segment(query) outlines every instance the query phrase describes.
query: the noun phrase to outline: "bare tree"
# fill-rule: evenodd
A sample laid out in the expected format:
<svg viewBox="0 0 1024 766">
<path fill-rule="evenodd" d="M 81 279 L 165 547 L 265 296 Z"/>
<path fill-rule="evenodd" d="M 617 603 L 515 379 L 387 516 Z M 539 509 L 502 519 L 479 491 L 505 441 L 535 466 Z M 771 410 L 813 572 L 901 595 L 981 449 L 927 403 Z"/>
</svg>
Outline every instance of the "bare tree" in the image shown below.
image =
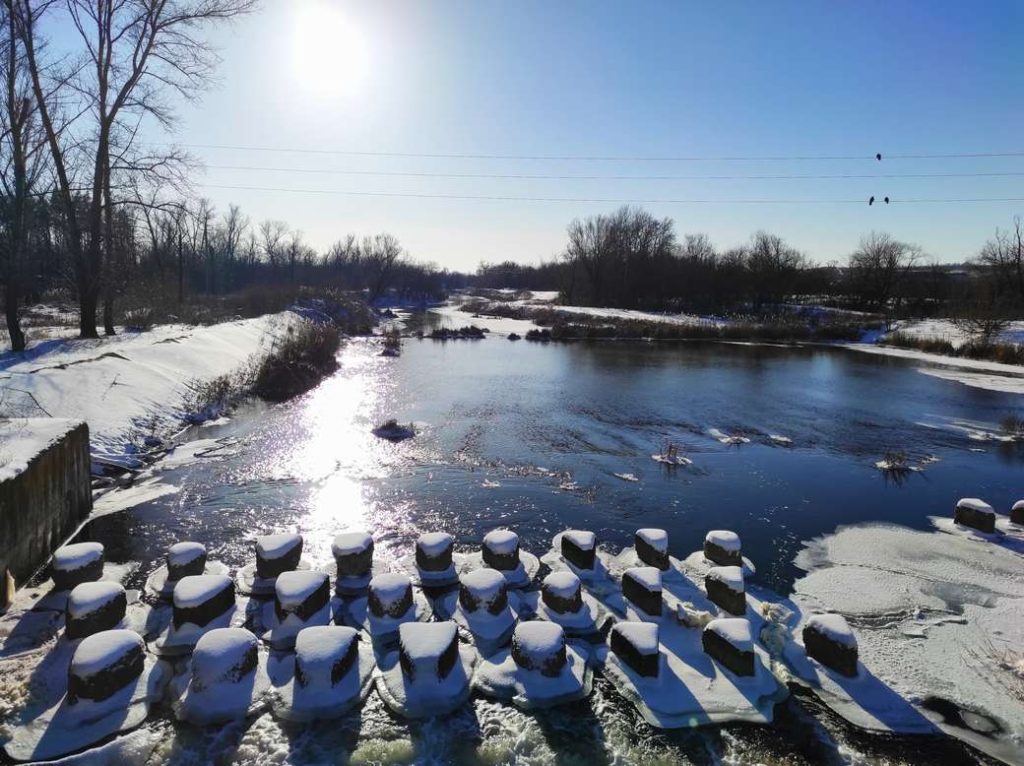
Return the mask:
<svg viewBox="0 0 1024 766">
<path fill-rule="evenodd" d="M 986 242 L 979 255 L 978 260 L 994 272 L 998 280 L 998 292 L 1008 291 L 1012 293 L 1018 303 L 1024 303 L 1024 224 L 1019 216 L 1014 219 L 1012 230 L 1006 231 L 997 230 L 994 238 Z"/>
<path fill-rule="evenodd" d="M 753 236 L 746 253 L 746 264 L 753 296 L 755 310 L 760 310 L 767 304 L 777 304 L 789 293 L 793 291 L 793 279 L 804 263 L 804 258 L 800 252 L 786 244 L 782 237 L 759 230 Z"/>
<path fill-rule="evenodd" d="M 273 267 L 277 267 L 283 264 L 285 257 L 284 241 L 288 228 L 284 222 L 276 220 L 265 220 L 259 226 L 259 234 L 262 253 L 268 263 Z"/>
<path fill-rule="evenodd" d="M 24 46 L 33 89 L 52 156 L 67 227 L 67 236 L 73 257 L 80 304 L 80 336 L 97 338 L 96 311 L 101 291 L 106 237 L 110 236 L 103 207 L 112 202 L 108 193 L 113 159 L 129 144 L 139 121 L 150 118 L 169 128 L 174 119 L 166 98 L 175 95 L 191 100 L 208 84 L 217 58 L 199 33 L 208 23 L 232 19 L 255 8 L 256 0 L 63 0 L 4 0 L 15 16 L 17 29 Z M 64 7 L 78 35 L 86 64 L 74 80 L 66 76 L 48 86 L 44 81 L 47 65 L 39 59 L 39 18 L 57 6 Z M 56 118 L 59 97 L 71 83 L 91 117 L 88 130 L 82 129 L 74 136 L 60 129 Z M 72 147 L 87 139 L 90 158 L 85 173 L 90 196 L 85 207 L 77 205 L 71 179 Z"/>
<path fill-rule="evenodd" d="M 402 257 L 404 252 L 398 240 L 392 235 L 384 233 L 363 240 L 362 250 L 368 271 L 369 301 L 373 302 L 385 292 L 389 285 L 389 281 L 397 264 Z"/>
<path fill-rule="evenodd" d="M 855 291 L 859 294 L 865 307 L 882 311 L 886 315 L 887 324 L 891 326 L 893 318 L 898 315 L 905 292 L 908 275 L 922 256 L 918 246 L 896 240 L 887 233 L 873 232 L 861 239 L 859 247 L 850 257 L 849 268 Z"/>
</svg>

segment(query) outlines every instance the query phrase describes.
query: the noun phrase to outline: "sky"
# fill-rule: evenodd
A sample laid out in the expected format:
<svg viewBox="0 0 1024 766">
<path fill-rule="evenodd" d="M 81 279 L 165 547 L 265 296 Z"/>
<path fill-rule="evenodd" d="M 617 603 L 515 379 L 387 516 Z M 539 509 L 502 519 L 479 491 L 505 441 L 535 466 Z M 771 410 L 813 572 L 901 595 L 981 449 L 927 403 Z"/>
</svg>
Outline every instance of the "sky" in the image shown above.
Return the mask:
<svg viewBox="0 0 1024 766">
<path fill-rule="evenodd" d="M 347 233 L 393 232 L 415 259 L 467 271 L 482 261 L 551 259 L 563 249 L 570 220 L 616 209 L 620 200 L 643 200 L 653 214 L 674 218 L 678 233 L 705 232 L 722 248 L 742 243 L 758 228 L 778 233 L 817 262 L 844 261 L 862 235 L 876 229 L 919 244 L 931 259 L 955 262 L 974 255 L 986 238 L 1024 212 L 1024 202 L 913 203 L 914 199 L 1024 198 L 1024 3 L 1019 0 L 804 2 L 662 2 L 417 0 L 265 0 L 260 11 L 210 33 L 223 58 L 216 81 L 198 103 L 180 104 L 174 134 L 148 130 L 149 140 L 180 142 L 206 164 L 196 188 L 222 211 L 236 202 L 252 220 L 281 219 L 322 249 Z M 895 174 L 902 178 L 754 178 L 748 176 L 864 175 Z M 897 155 L 1018 153 L 1011 157 L 901 158 Z M 563 176 L 559 178 L 450 178 L 435 174 Z M 910 177 L 906 175 L 1021 173 L 1021 175 Z M 780 157 L 788 159 L 724 161 L 723 157 Z"/>
</svg>

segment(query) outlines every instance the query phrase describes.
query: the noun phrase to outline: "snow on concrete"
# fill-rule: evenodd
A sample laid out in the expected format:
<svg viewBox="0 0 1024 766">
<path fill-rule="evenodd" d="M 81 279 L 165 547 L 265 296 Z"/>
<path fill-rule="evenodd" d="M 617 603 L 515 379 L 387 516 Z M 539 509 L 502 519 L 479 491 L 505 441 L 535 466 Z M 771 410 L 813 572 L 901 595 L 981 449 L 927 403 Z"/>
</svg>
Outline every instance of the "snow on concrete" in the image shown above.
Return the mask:
<svg viewBox="0 0 1024 766">
<path fill-rule="evenodd" d="M 753 641 L 750 623 L 746 618 L 738 617 L 734 618 L 720 618 L 712 620 L 706 625 L 705 630 L 714 633 L 740 651 L 748 652 L 753 650 Z"/>
<path fill-rule="evenodd" d="M 62 418 L 33 417 L 23 418 L 0 419 L 0 482 L 11 479 L 26 470 L 30 461 L 35 457 L 59 442 L 65 435 L 79 426 L 82 420 Z M 4 397 L 11 396 L 12 392 L 4 391 Z M 0 381 L 5 380 L 0 375 Z"/>
<path fill-rule="evenodd" d="M 992 721 L 1003 731 L 991 739 L 969 729 L 941 724 L 950 733 L 1012 761 L 1024 759 L 1024 698 L 1019 693 L 1022 676 L 1016 665 L 1024 651 L 1024 556 L 998 544 L 958 535 L 916 531 L 892 525 L 868 525 L 840 528 L 836 533 L 808 542 L 795 561 L 807 574 L 796 582 L 793 600 L 805 614 L 825 611 L 841 613 L 856 630 L 860 660 L 891 692 L 918 705 L 930 697 L 949 702 L 981 731 Z"/>
<path fill-rule="evenodd" d="M 67 612 L 73 618 L 80 618 L 92 613 L 119 598 L 127 598 L 125 589 L 121 584 L 114 582 L 98 581 L 80 584 L 73 589 L 69 595 L 67 605 Z"/>
<path fill-rule="evenodd" d="M 622 621 L 613 626 L 613 630 L 620 634 L 642 655 L 650 655 L 657 654 L 659 650 L 659 629 L 656 623 L 633 621 Z"/>
<path fill-rule="evenodd" d="M 707 533 L 705 537 L 705 542 L 711 543 L 729 552 L 739 552 L 741 549 L 741 541 L 739 537 L 735 532 L 724 530 L 712 530 Z"/>
<path fill-rule="evenodd" d="M 97 542 L 86 542 L 67 545 L 58 548 L 53 555 L 52 564 L 54 568 L 64 572 L 69 572 L 83 568 L 103 559 L 104 555 L 104 546 Z"/>
<path fill-rule="evenodd" d="M 454 544 L 454 538 L 448 533 L 442 532 L 422 533 L 417 540 L 416 546 L 426 555 L 432 558 L 442 555 Z"/>
<path fill-rule="evenodd" d="M 662 582 L 661 571 L 654 567 L 639 566 L 627 569 L 623 574 L 624 577 L 628 577 L 648 591 L 653 592 L 660 592 L 662 588 Z"/>
<path fill-rule="evenodd" d="M 127 655 L 144 652 L 144 641 L 137 633 L 122 629 L 103 631 L 83 639 L 74 652 L 70 667 L 70 673 L 77 678 L 86 679 L 109 670 Z"/>
<path fill-rule="evenodd" d="M 173 603 L 175 607 L 184 608 L 193 608 L 204 604 L 217 595 L 227 589 L 233 589 L 233 583 L 228 575 L 194 575 L 181 578 L 176 584 L 173 591 Z"/>
<path fill-rule="evenodd" d="M 206 549 L 203 544 L 196 542 L 186 542 L 173 543 L 168 549 L 166 556 L 167 563 L 172 567 L 181 567 L 193 562 L 202 557 L 206 556 Z"/>
<path fill-rule="evenodd" d="M 301 535 L 292 533 L 282 533 L 257 537 L 256 542 L 257 555 L 267 560 L 280 558 L 294 551 L 296 547 L 301 546 L 303 541 Z"/>
<path fill-rule="evenodd" d="M 485 535 L 483 539 L 483 544 L 487 546 L 490 550 L 497 554 L 508 555 L 514 553 L 519 546 L 519 538 L 517 534 L 510 530 L 492 530 Z"/>
<path fill-rule="evenodd" d="M 246 364 L 251 356 L 265 351 L 293 323 L 302 321 L 296 314 L 285 313 L 203 327 L 164 325 L 143 333 L 129 333 L 97 340 L 69 340 L 51 344 L 38 354 L 8 354 L 0 358 L 0 383 L 5 388 L 5 408 L 20 415 L 84 419 L 89 425 L 93 453 L 125 454 L 132 446 L 132 433 L 142 429 L 168 432 L 177 429 L 184 418 L 189 382 L 231 374 Z"/>
<path fill-rule="evenodd" d="M 721 583 L 733 591 L 741 593 L 745 591 L 745 581 L 742 569 L 737 566 L 716 566 L 708 570 L 706 577 Z"/>
<path fill-rule="evenodd" d="M 846 620 L 841 614 L 828 613 L 810 616 L 805 625 L 825 636 L 835 643 L 852 648 L 857 646 L 856 637 Z"/>
<path fill-rule="evenodd" d="M 334 539 L 332 543 L 332 554 L 335 556 L 343 556 L 352 555 L 364 552 L 373 545 L 373 538 L 369 533 L 356 531 L 338 534 Z"/>
<path fill-rule="evenodd" d="M 643 528 L 636 531 L 636 537 L 641 539 L 648 545 L 655 550 L 662 553 L 666 553 L 668 549 L 668 535 L 666 531 L 662 529 L 650 528 Z"/>
<path fill-rule="evenodd" d="M 986 515 L 995 515 L 995 511 L 991 505 L 980 499 L 976 498 L 962 498 L 957 501 L 957 506 L 969 509 L 978 513 L 982 513 Z"/>
<path fill-rule="evenodd" d="M 565 571 L 551 573 L 544 579 L 544 588 L 560 598 L 567 599 L 572 599 L 581 587 L 581 582 L 579 578 L 571 572 Z"/>
<path fill-rule="evenodd" d="M 323 573 L 309 570 L 285 572 L 276 578 L 275 589 L 276 600 L 284 609 L 293 610 L 299 607 L 319 589 L 327 583 L 327 575 Z"/>
</svg>

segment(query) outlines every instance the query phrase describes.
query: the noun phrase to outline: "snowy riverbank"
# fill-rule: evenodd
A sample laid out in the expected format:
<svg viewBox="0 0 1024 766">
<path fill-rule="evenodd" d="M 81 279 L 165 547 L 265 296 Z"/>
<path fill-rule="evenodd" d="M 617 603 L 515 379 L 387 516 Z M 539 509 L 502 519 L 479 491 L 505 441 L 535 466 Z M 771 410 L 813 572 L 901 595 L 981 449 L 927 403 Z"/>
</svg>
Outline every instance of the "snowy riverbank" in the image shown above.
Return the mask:
<svg viewBox="0 0 1024 766">
<path fill-rule="evenodd" d="M 0 356 L 0 385 L 3 391 L 2 414 L 11 417 L 46 417 L 79 419 L 88 422 L 93 456 L 121 456 L 134 454 L 146 435 L 160 436 L 177 429 L 187 415 L 191 386 L 233 373 L 245 366 L 253 356 L 266 352 L 291 324 L 304 320 L 292 312 L 206 326 L 163 325 L 148 331 L 92 340 L 59 339 L 43 342 L 24 355 L 9 353 Z"/>
</svg>

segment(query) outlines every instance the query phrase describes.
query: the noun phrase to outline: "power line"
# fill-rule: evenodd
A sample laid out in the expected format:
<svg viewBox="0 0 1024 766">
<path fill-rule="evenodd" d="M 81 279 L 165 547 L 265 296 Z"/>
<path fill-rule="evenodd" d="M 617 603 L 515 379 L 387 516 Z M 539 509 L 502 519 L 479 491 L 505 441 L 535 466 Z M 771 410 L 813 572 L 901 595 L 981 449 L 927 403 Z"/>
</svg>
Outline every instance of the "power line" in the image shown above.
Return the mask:
<svg viewBox="0 0 1024 766">
<path fill-rule="evenodd" d="M 1008 177 L 1024 176 L 1024 171 L 1014 172 L 855 174 L 806 174 L 784 175 L 576 175 L 540 174 L 455 173 L 402 171 L 349 170 L 233 165 L 204 165 L 209 169 L 266 172 L 282 172 L 306 174 L 467 179 L 552 180 L 621 180 L 644 181 L 699 180 L 810 180 L 839 179 L 909 179 L 954 178 Z"/>
<path fill-rule="evenodd" d="M 594 155 L 533 155 L 372 151 L 312 148 L 306 147 L 281 147 L 200 143 L 179 144 L 191 148 L 261 152 L 378 157 L 442 159 L 520 160 L 541 161 L 650 162 L 701 162 L 802 161 L 877 160 L 877 154 L 754 156 L 634 156 Z M 1024 157 L 1024 151 L 1013 150 L 1001 152 L 993 152 L 894 154 L 883 154 L 884 159 L 967 159 Z M 150 142 L 164 145 L 168 142 Z"/>
<path fill-rule="evenodd" d="M 558 203 L 631 204 L 861 204 L 866 204 L 864 199 L 694 199 L 631 199 L 511 196 L 495 195 L 466 195 L 404 192 L 384 192 L 285 188 L 237 185 L 199 184 L 203 188 L 231 190 L 305 194 L 426 199 L 532 202 Z M 968 203 L 991 203 L 1024 202 L 1024 197 L 1018 198 L 984 198 L 936 199 L 932 198 L 892 199 L 893 204 Z"/>
</svg>

